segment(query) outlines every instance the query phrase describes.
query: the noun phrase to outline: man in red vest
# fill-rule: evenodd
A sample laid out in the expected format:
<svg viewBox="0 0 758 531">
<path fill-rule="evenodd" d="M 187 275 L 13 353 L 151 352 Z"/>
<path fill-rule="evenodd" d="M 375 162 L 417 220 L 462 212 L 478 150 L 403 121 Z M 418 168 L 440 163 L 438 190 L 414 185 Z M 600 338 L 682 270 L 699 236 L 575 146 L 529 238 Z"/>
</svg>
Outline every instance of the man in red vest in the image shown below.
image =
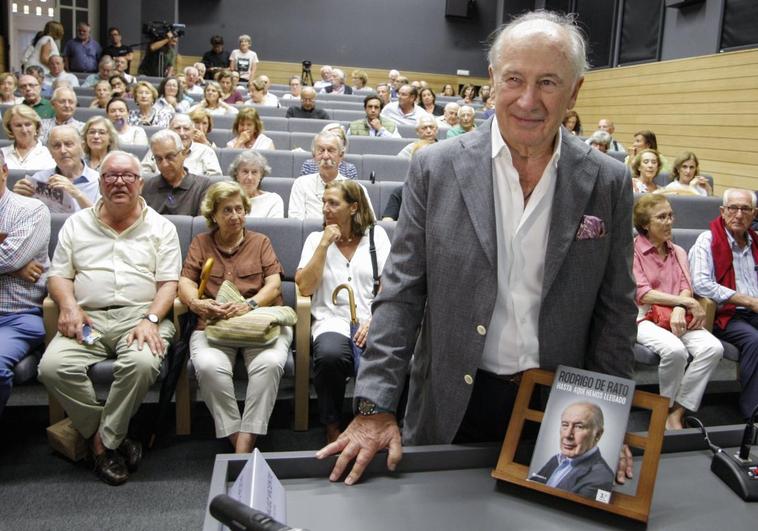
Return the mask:
<svg viewBox="0 0 758 531">
<path fill-rule="evenodd" d="M 715 336 L 736 346 L 740 351 L 739 378 L 742 389 L 739 406 L 743 416 L 749 418 L 758 405 L 758 234 L 750 229 L 756 206 L 756 198 L 752 190 L 728 189 L 724 193 L 720 216 L 711 222 L 710 230 L 701 234 L 689 252 L 689 257 L 694 289 L 697 295 L 710 298 L 718 304 L 713 330 Z"/>
</svg>

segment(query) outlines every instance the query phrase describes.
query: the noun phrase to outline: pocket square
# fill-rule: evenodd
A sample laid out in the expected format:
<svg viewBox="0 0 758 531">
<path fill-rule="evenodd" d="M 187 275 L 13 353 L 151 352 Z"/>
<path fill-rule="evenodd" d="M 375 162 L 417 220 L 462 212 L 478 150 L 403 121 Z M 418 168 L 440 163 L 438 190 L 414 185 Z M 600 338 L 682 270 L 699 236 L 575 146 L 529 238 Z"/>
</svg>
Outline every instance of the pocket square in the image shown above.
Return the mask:
<svg viewBox="0 0 758 531">
<path fill-rule="evenodd" d="M 606 231 L 604 221 L 600 218 L 588 215 L 584 215 L 577 231 L 576 236 L 576 240 L 600 239 L 606 235 Z"/>
</svg>

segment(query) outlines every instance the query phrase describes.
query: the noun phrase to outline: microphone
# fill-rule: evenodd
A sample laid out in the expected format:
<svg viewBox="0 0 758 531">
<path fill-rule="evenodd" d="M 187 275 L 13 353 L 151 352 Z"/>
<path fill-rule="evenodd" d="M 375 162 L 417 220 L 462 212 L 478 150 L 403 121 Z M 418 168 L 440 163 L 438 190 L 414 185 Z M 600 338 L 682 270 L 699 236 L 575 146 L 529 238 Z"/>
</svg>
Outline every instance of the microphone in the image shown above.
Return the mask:
<svg viewBox="0 0 758 531">
<path fill-rule="evenodd" d="M 293 528 L 276 521 L 264 512 L 259 511 L 232 498 L 225 494 L 221 494 L 214 497 L 210 504 L 209 510 L 213 517 L 228 527 L 233 531 L 307 531 L 300 528 Z"/>
<path fill-rule="evenodd" d="M 370 174 L 370 178 L 369 179 L 372 184 L 374 184 L 376 180 L 376 176 L 375 171 L 372 170 Z"/>
</svg>

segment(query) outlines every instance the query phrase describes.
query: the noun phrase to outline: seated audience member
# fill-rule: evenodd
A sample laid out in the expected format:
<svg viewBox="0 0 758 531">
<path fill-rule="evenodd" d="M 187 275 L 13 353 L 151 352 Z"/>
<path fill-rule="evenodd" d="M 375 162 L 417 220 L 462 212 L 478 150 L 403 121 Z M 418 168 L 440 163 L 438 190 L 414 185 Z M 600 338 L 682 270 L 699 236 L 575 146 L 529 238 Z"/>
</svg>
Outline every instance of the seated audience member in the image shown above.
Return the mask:
<svg viewBox="0 0 758 531">
<path fill-rule="evenodd" d="M 193 66 L 188 66 L 184 68 L 185 93 L 191 95 L 202 95 L 203 91 L 203 87 L 201 83 L 201 77 L 197 69 Z"/>
<path fill-rule="evenodd" d="M 375 217 L 366 193 L 359 183 L 352 181 L 332 181 L 326 185 L 323 195 L 323 231 L 311 233 L 304 244 L 295 279 L 302 294 L 312 297 L 312 321 L 311 330 L 314 377 L 320 420 L 326 426 L 327 442 L 335 441 L 340 434 L 346 379 L 354 375 L 351 336 L 356 346 L 364 348 L 371 320 L 371 305 L 377 291 L 377 285 L 390 249 L 389 238 L 381 226 L 375 225 Z M 361 325 L 354 334 L 350 328 L 350 315 L 347 293 L 340 292 L 336 304 L 331 301 L 334 289 L 347 280 L 354 293 L 357 317 Z M 376 272 L 374 272 L 370 250 L 370 237 L 376 250 Z M 350 257 L 348 275 L 345 270 L 345 256 Z"/>
<path fill-rule="evenodd" d="M 299 219 L 317 219 L 321 217 L 323 205 L 322 198 L 326 184 L 335 181 L 350 180 L 345 176 L 339 173 L 338 169 L 345 152 L 345 148 L 341 137 L 333 132 L 320 132 L 315 137 L 312 144 L 312 153 L 318 165 L 318 172 L 298 177 L 293 184 L 291 191 L 288 210 L 288 217 Z M 364 191 L 368 198 L 368 193 Z"/>
<path fill-rule="evenodd" d="M 48 248 L 50 233 L 50 216 L 48 208 L 41 201 L 20 196 L 7 189 L 8 168 L 0 152 L 0 234 L 3 238 L 0 242 L 0 327 L 0 342 L 4 346 L 0 350 L 0 418 L 11 392 L 14 378 L 14 368 L 31 350 L 42 344 L 45 334 L 42 317 L 42 302 L 46 293 L 46 280 L 49 267 Z"/>
<path fill-rule="evenodd" d="M 239 37 L 239 48 L 233 50 L 230 56 L 229 69 L 239 73 L 239 80 L 246 84 L 249 80 L 254 79 L 259 60 L 256 52 L 252 51 L 251 47 L 252 41 L 250 36 L 245 34 Z"/>
<path fill-rule="evenodd" d="M 608 152 L 611 141 L 611 135 L 605 131 L 601 130 L 597 130 L 589 137 L 588 142 L 592 148 L 596 149 L 604 153 Z"/>
<path fill-rule="evenodd" d="M 202 213 L 211 231 L 195 236 L 190 246 L 179 283 L 179 298 L 199 319 L 190 339 L 190 356 L 196 371 L 201 395 L 214 418 L 216 438 L 228 438 L 237 453 L 251 453 L 258 435 L 267 434 L 268 421 L 275 404 L 279 382 L 284 370 L 293 336 L 292 326 L 282 326 L 280 335 L 268 346 L 239 348 L 222 346 L 209 342 L 204 330 L 209 321 L 218 321 L 242 315 L 261 307 L 282 305 L 281 278 L 283 271 L 268 237 L 245 228 L 245 215 L 250 212 L 250 201 L 240 185 L 234 182 L 219 182 L 210 187 L 202 205 Z M 241 416 L 235 395 L 233 377 L 235 361 L 238 355 L 242 355 L 248 375 L 247 392 Z M 246 301 L 241 303 L 220 303 L 215 301 L 222 282 L 232 282 Z M 207 298 L 198 297 L 198 287 L 203 266 L 208 258 L 214 258 L 213 271 L 220 273 L 210 275 L 206 288 Z"/>
<path fill-rule="evenodd" d="M 148 141 L 146 133 L 142 127 L 129 124 L 129 112 L 126 101 L 121 98 L 114 97 L 108 103 L 106 107 L 106 115 L 113 125 L 118 135 L 119 145 L 147 145 Z"/>
<path fill-rule="evenodd" d="M 302 89 L 302 84 L 301 80 L 299 76 L 291 76 L 288 82 L 289 86 L 289 92 L 282 95 L 281 99 L 286 100 L 295 99 L 299 101 Z"/>
<path fill-rule="evenodd" d="M 7 109 L 3 115 L 3 127 L 8 139 L 12 141 L 11 145 L 3 146 L 0 150 L 3 154 L 4 162 L 9 169 L 36 170 L 55 167 L 55 163 L 48 149 L 38 140 L 41 129 L 41 121 L 37 113 L 29 107 L 23 104 L 19 104 Z"/>
<path fill-rule="evenodd" d="M 490 118 L 491 116 L 495 114 L 496 94 L 492 92 L 484 103 L 482 110 L 484 119 Z"/>
<path fill-rule="evenodd" d="M 457 103 L 462 106 L 467 105 L 473 107 L 475 103 L 476 93 L 476 89 L 473 85 L 469 84 L 465 84 L 461 90 L 461 99 Z"/>
<path fill-rule="evenodd" d="M 376 87 L 376 93 L 378 97 L 382 100 L 384 106 L 388 105 L 391 101 L 391 86 L 386 83 L 379 83 Z"/>
<path fill-rule="evenodd" d="M 194 126 L 192 133 L 193 142 L 205 145 L 212 148 L 216 147 L 214 143 L 208 139 L 208 134 L 213 130 L 213 116 L 205 109 L 197 108 L 189 112 L 188 115 L 192 121 Z"/>
<path fill-rule="evenodd" d="M 347 152 L 348 146 L 348 139 L 340 123 L 330 123 L 323 127 L 321 132 L 335 134 L 339 136 L 343 144 L 345 153 Z M 338 166 L 338 170 L 339 174 L 343 175 L 349 179 L 358 179 L 357 169 L 353 163 L 346 161 L 343 157 Z M 315 159 L 311 158 L 304 161 L 301 167 L 300 175 L 307 175 L 319 172 L 319 166 Z"/>
<path fill-rule="evenodd" d="M 423 88 L 419 91 L 421 106 L 426 112 L 435 116 L 444 116 L 444 108 L 440 105 L 436 104 L 436 97 L 433 91 L 429 88 Z"/>
<path fill-rule="evenodd" d="M 439 127 L 455 127 L 458 123 L 458 113 L 460 106 L 454 102 L 450 102 L 445 105 L 443 115 L 436 118 Z"/>
<path fill-rule="evenodd" d="M 94 99 L 90 105 L 90 108 L 106 109 L 108 103 L 112 97 L 112 89 L 109 81 L 99 81 L 94 88 Z"/>
<path fill-rule="evenodd" d="M 399 216 L 400 209 L 402 202 L 402 195 L 403 185 L 398 185 L 392 192 L 382 215 L 382 219 L 386 221 L 397 221 Z"/>
<path fill-rule="evenodd" d="M 175 132 L 171 130 L 162 130 L 155 133 L 150 140 L 150 147 L 159 174 L 147 180 L 143 185 L 142 195 L 147 203 L 160 214 L 181 215 L 188 215 L 193 216 L 200 215 L 200 207 L 203 196 L 210 185 L 208 177 L 193 174 L 188 172 L 184 164 L 187 156 L 181 137 Z"/>
<path fill-rule="evenodd" d="M 208 176 L 221 176 L 222 172 L 216 152 L 210 146 L 199 143 L 193 141 L 194 124 L 187 114 L 175 114 L 170 123 L 169 128 L 178 134 L 181 139 L 185 157 L 184 166 L 190 174 Z M 145 175 L 159 173 L 153 153 L 150 149 L 145 155 L 141 163 L 142 170 Z"/>
<path fill-rule="evenodd" d="M 613 489 L 614 479 L 614 472 L 604 458 L 598 445 L 604 433 L 604 415 L 601 407 L 589 401 L 578 401 L 566 405 L 561 414 L 557 440 L 560 452 L 554 455 L 534 474 L 529 476 L 529 480 L 585 497 L 595 499 L 602 492 L 609 492 Z"/>
<path fill-rule="evenodd" d="M 233 73 L 227 69 L 217 73 L 216 80 L 221 90 L 221 101 L 230 105 L 240 104 L 244 102 L 244 98 L 236 88 L 236 82 L 235 84 Z"/>
<path fill-rule="evenodd" d="M 451 138 L 473 131 L 476 127 L 475 120 L 475 111 L 470 105 L 461 105 L 457 114 L 458 120 L 458 124 L 448 130 L 446 137 Z"/>
<path fill-rule="evenodd" d="M 47 140 L 49 133 L 53 127 L 60 125 L 70 125 L 81 131 L 84 124 L 80 121 L 75 119 L 74 115 L 77 105 L 77 97 L 74 91 L 70 88 L 63 87 L 54 90 L 51 102 L 55 112 L 53 118 L 43 119 L 41 123 L 40 140 L 43 144 L 47 144 Z"/>
<path fill-rule="evenodd" d="M 195 62 L 192 66 L 197 69 L 200 80 L 198 82 L 199 85 L 204 87 L 205 82 L 206 78 L 206 65 L 202 62 Z"/>
<path fill-rule="evenodd" d="M 334 68 L 332 71 L 331 80 L 331 84 L 320 90 L 321 93 L 344 94 L 352 94 L 352 88 L 344 83 L 346 77 L 344 71 L 338 68 Z"/>
<path fill-rule="evenodd" d="M 98 171 L 105 156 L 110 152 L 119 149 L 118 134 L 110 121 L 104 116 L 92 116 L 84 125 L 81 132 L 85 164 L 93 170 Z"/>
<path fill-rule="evenodd" d="M 156 380 L 169 341 L 175 333 L 171 319 L 165 319 L 173 305 L 181 266 L 181 253 L 177 233 L 173 224 L 146 205 L 140 196 L 142 184 L 138 159 L 130 154 L 115 150 L 103 161 L 101 182 L 103 197 L 94 207 L 70 216 L 61 228 L 49 276 L 48 288 L 60 311 L 57 335 L 48 346 L 39 366 L 39 379 L 64 408 L 77 431 L 90 442 L 95 464 L 95 474 L 106 483 L 116 485 L 124 483 L 140 463 L 142 454 L 140 443 L 126 438 L 131 417 L 137 410 L 151 384 Z M 115 357 L 114 379 L 104 405 L 97 400 L 86 372 L 90 366 L 109 357 Z M 82 343 L 86 326 L 101 336 L 100 340 Z"/>
<path fill-rule="evenodd" d="M 115 67 L 113 59 L 109 56 L 104 56 L 99 60 L 98 67 L 98 71 L 86 77 L 82 84 L 83 87 L 93 87 L 99 80 L 109 80 L 110 77 L 114 72 Z"/>
<path fill-rule="evenodd" d="M 686 151 L 676 158 L 674 162 L 671 176 L 672 180 L 665 188 L 665 193 L 670 194 L 677 194 L 707 196 L 713 195 L 713 191 L 711 186 L 706 177 L 699 174 L 699 161 L 697 157 L 693 152 Z"/>
<path fill-rule="evenodd" d="M 15 95 L 18 83 L 14 73 L 4 72 L 0 74 L 0 105 L 13 105 L 23 103 L 23 97 L 17 96 Z"/>
<path fill-rule="evenodd" d="M 259 77 L 249 82 L 248 87 L 250 98 L 244 102 L 247 105 L 257 105 L 273 107 L 279 107 L 279 102 L 277 97 L 272 93 L 268 92 L 267 84 L 263 76 L 259 76 Z"/>
<path fill-rule="evenodd" d="M 129 124 L 136 126 L 157 126 L 163 128 L 167 128 L 170 121 L 175 112 L 172 108 L 164 106 L 157 106 L 158 92 L 151 84 L 145 81 L 139 81 L 133 87 L 131 92 L 134 100 L 138 108 L 129 112 Z"/>
<path fill-rule="evenodd" d="M 235 119 L 232 129 L 234 136 L 226 145 L 225 147 L 241 149 L 272 150 L 276 149 L 272 140 L 263 133 L 263 123 L 256 109 L 251 107 L 245 107 L 240 110 Z"/>
<path fill-rule="evenodd" d="M 231 71 L 232 76 L 233 88 L 234 86 L 237 90 L 240 84 L 240 76 L 239 72 L 235 71 Z"/>
<path fill-rule="evenodd" d="M 350 123 L 347 134 L 349 136 L 363 136 L 399 138 L 401 136 L 395 122 L 387 118 L 381 116 L 381 111 L 385 105 L 376 94 L 370 94 L 364 98 L 363 103 L 366 117 L 362 119 L 356 120 Z"/>
<path fill-rule="evenodd" d="M 46 71 L 42 66 L 33 65 L 27 66 L 23 74 L 30 75 L 36 79 L 40 83 L 41 89 L 41 93 L 44 98 L 49 98 L 52 92 L 51 86 L 45 86 L 45 79 Z"/>
<path fill-rule="evenodd" d="M 313 85 L 313 89 L 319 92 L 326 87 L 331 85 L 332 79 L 332 67 L 329 65 L 324 65 L 319 69 L 320 79 L 316 81 Z"/>
<path fill-rule="evenodd" d="M 284 213 L 283 199 L 278 194 L 261 190 L 261 186 L 264 176 L 270 174 L 271 169 L 263 155 L 256 151 L 242 151 L 231 164 L 228 171 L 232 178 L 240 184 L 250 200 L 250 210 L 246 217 L 263 218 L 284 218 Z"/>
<path fill-rule="evenodd" d="M 609 151 L 615 151 L 625 153 L 626 151 L 625 147 L 613 137 L 615 131 L 615 127 L 614 122 L 608 119 L 603 118 L 598 121 L 597 129 L 605 131 L 611 135 L 611 141 L 609 145 Z"/>
<path fill-rule="evenodd" d="M 156 109 L 159 111 L 166 109 L 173 114 L 177 112 L 183 113 L 188 111 L 191 105 L 194 105 L 194 99 L 185 96 L 178 78 L 170 76 L 163 79 L 159 86 L 158 92 L 159 97 L 155 104 Z"/>
<path fill-rule="evenodd" d="M 482 105 L 486 105 L 487 101 L 492 93 L 490 85 L 482 85 L 479 91 L 479 100 Z"/>
<path fill-rule="evenodd" d="M 111 87 L 111 96 L 114 98 L 122 98 L 126 100 L 133 100 L 133 97 L 129 89 L 129 85 L 125 77 L 120 74 L 114 74 L 109 79 L 109 83 Z"/>
<path fill-rule="evenodd" d="M 214 81 L 207 81 L 205 86 L 203 99 L 196 105 L 189 110 L 192 111 L 198 109 L 202 109 L 206 111 L 211 115 L 216 116 L 230 116 L 235 115 L 239 111 L 233 106 L 228 104 L 221 100 L 222 91 L 220 85 Z"/>
<path fill-rule="evenodd" d="M 749 418 L 758 404 L 758 279 L 754 273 L 758 264 L 758 234 L 749 229 L 755 213 L 755 194 L 750 190 L 729 189 L 724 192 L 720 216 L 711 222 L 710 230 L 701 233 L 689 253 L 689 259 L 693 285 L 696 295 L 712 299 L 718 305 L 712 333 L 718 338 L 733 344 L 740 351 L 738 377 L 742 392 L 738 403 L 743 417 Z M 753 274 L 741 274 L 749 271 Z"/>
<path fill-rule="evenodd" d="M 399 71 L 395 69 L 391 69 L 388 73 L 388 79 L 387 84 L 390 90 L 390 94 L 393 100 L 397 97 L 397 91 L 402 84 L 400 81 L 401 76 Z M 384 104 L 389 103 L 388 101 Z"/>
<path fill-rule="evenodd" d="M 38 115 L 40 119 L 51 118 L 54 116 L 55 112 L 49 101 L 41 96 L 41 83 L 36 77 L 26 74 L 20 77 L 18 83 L 19 89 L 23 97 L 23 104 L 33 109 Z"/>
<path fill-rule="evenodd" d="M 301 118 L 322 119 L 326 120 L 330 119 L 328 113 L 322 109 L 318 109 L 315 105 L 317 96 L 316 91 L 313 87 L 304 87 L 301 92 L 301 98 L 300 96 L 301 106 L 290 106 L 287 110 L 285 116 L 288 118 Z"/>
<path fill-rule="evenodd" d="M 631 166 L 633 163 L 635 156 L 645 149 L 650 149 L 658 151 L 657 139 L 655 133 L 649 130 L 642 130 L 635 133 L 632 147 L 628 150 L 628 154 L 625 159 L 625 163 Z M 659 153 L 660 163 L 660 171 L 671 171 L 671 164 Z"/>
<path fill-rule="evenodd" d="M 76 37 L 67 41 L 61 54 L 65 58 L 67 70 L 74 72 L 96 72 L 98 67 L 98 62 L 102 56 L 102 49 L 99 43 L 90 37 L 91 28 L 87 22 L 82 21 L 77 24 L 76 33 Z"/>
<path fill-rule="evenodd" d="M 46 86 L 50 91 L 50 88 L 54 82 L 58 80 L 65 81 L 72 87 L 79 87 L 79 79 L 73 74 L 65 71 L 63 58 L 59 55 L 51 55 L 48 60 L 49 72 L 45 77 L 43 83 L 43 90 Z"/>
<path fill-rule="evenodd" d="M 658 187 L 654 180 L 660 172 L 661 164 L 660 156 L 657 151 L 650 149 L 642 149 L 635 157 L 631 167 L 633 189 L 635 193 L 647 193 L 656 191 Z"/>
<path fill-rule="evenodd" d="M 230 53 L 224 49 L 224 41 L 222 36 L 215 35 L 210 38 L 211 50 L 206 51 L 202 57 L 202 63 L 206 69 L 203 77 L 207 80 L 214 80 L 217 73 L 229 67 L 230 61 Z"/>
<path fill-rule="evenodd" d="M 634 208 L 634 225 L 638 234 L 635 239 L 633 269 L 637 285 L 636 300 L 639 309 L 637 342 L 647 347 L 660 357 L 659 370 L 660 394 L 669 398 L 669 413 L 666 423 L 666 429 L 682 429 L 685 411 L 697 411 L 709 379 L 723 355 L 723 346 L 712 334 L 703 328 L 706 316 L 700 304 L 694 299 L 686 251 L 672 242 L 673 211 L 667 199 L 661 194 L 650 194 L 639 197 Z M 651 319 L 646 316 L 654 304 L 670 311 L 669 322 Z"/>
<path fill-rule="evenodd" d="M 128 84 L 133 84 L 136 80 L 135 76 L 129 74 L 128 69 L 129 61 L 126 56 L 113 57 L 114 64 L 114 68 L 113 73 L 117 74 L 123 77 Z"/>
<path fill-rule="evenodd" d="M 99 176 L 98 172 L 86 165 L 83 159 L 84 155 L 80 133 L 76 128 L 68 125 L 57 126 L 51 130 L 48 140 L 48 148 L 55 163 L 55 167 L 37 172 L 29 178 L 21 178 L 14 186 L 13 192 L 29 197 L 34 195 L 37 189 L 36 183 L 46 183 L 49 188 L 63 192 L 73 198 L 77 210 L 87 208 L 95 204 L 100 197 L 98 182 Z"/>
<path fill-rule="evenodd" d="M 452 85 L 448 83 L 447 83 L 445 84 L 444 84 L 440 93 L 440 96 L 453 97 L 455 96 L 455 91 Z"/>
<path fill-rule="evenodd" d="M 357 69 L 359 70 L 353 70 L 351 74 L 351 78 L 353 83 L 352 87 L 353 91 L 365 90 L 368 85 L 368 75 L 366 71 Z"/>
<path fill-rule="evenodd" d="M 582 130 L 581 121 L 579 115 L 576 111 L 572 109 L 567 111 L 563 120 L 563 125 L 573 135 L 582 136 Z"/>
<path fill-rule="evenodd" d="M 418 93 L 417 89 L 411 85 L 406 84 L 400 87 L 398 91 L 398 101 L 385 105 L 381 112 L 382 116 L 393 121 L 398 124 L 415 125 L 420 117 L 429 114 L 416 104 Z"/>
<path fill-rule="evenodd" d="M 438 130 L 437 123 L 433 116 L 427 115 L 419 118 L 416 129 L 418 140 L 404 147 L 398 154 L 398 156 L 409 159 L 412 158 L 416 151 L 437 142 L 437 136 Z"/>
</svg>

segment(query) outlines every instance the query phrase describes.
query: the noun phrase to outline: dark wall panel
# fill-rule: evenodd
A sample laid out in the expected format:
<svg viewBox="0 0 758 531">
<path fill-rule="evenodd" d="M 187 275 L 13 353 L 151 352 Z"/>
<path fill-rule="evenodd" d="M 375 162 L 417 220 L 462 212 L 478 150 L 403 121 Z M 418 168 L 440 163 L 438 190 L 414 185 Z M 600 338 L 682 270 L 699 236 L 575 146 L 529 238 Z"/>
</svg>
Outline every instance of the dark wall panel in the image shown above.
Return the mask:
<svg viewBox="0 0 758 531">
<path fill-rule="evenodd" d="M 621 32 L 621 41 L 619 55 L 619 64 L 625 64 L 637 62 L 657 60 L 659 56 L 659 44 L 662 21 L 663 0 L 636 0 L 632 2 L 625 2 L 624 5 Z"/>
<path fill-rule="evenodd" d="M 615 16 L 615 3 L 607 0 L 576 0 L 576 10 L 580 23 L 586 34 L 589 42 L 588 59 L 591 67 L 606 67 L 612 65 L 613 31 Z"/>
<path fill-rule="evenodd" d="M 299 62 L 306 59 L 315 62 L 445 73 L 454 73 L 458 69 L 469 69 L 472 75 L 485 75 L 487 67 L 483 42 L 496 26 L 497 0 L 478 0 L 472 9 L 470 19 L 451 19 L 445 17 L 445 0 L 386 0 L 370 2 L 348 2 L 340 0 L 182 0 L 179 5 L 179 21 L 188 25 L 188 32 L 179 47 L 183 54 L 200 55 L 209 48 L 208 40 L 212 34 L 219 33 L 226 39 L 228 49 L 235 48 L 238 35 L 244 33 L 252 35 L 254 49 L 262 60 Z M 143 9 L 152 2 L 143 0 Z"/>
</svg>

